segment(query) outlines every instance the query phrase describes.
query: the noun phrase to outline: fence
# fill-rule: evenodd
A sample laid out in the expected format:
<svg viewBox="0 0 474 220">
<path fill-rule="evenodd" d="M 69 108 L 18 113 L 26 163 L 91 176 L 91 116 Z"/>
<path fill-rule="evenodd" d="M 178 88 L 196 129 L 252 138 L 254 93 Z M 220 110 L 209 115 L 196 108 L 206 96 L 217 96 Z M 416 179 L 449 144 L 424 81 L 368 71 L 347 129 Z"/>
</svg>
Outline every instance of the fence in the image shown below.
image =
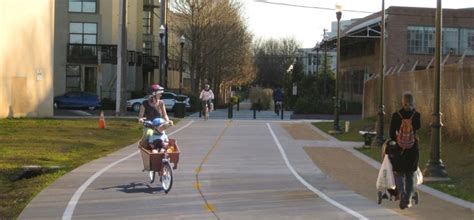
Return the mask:
<svg viewBox="0 0 474 220">
<path fill-rule="evenodd" d="M 463 138 L 469 140 L 469 138 L 474 137 L 474 64 L 453 64 L 444 66 L 441 78 L 441 107 L 443 127 L 443 133 L 450 136 Z M 434 93 L 434 69 L 428 69 L 409 72 L 390 74 L 385 76 L 384 98 L 385 112 L 385 121 L 389 122 L 392 113 L 401 108 L 401 99 L 404 92 L 409 91 L 414 95 L 415 107 L 422 115 L 422 126 L 429 127 L 432 121 Z M 364 118 L 376 116 L 378 108 L 379 86 L 378 76 L 377 78 L 367 80 L 364 85 L 364 92 L 363 115 Z"/>
</svg>

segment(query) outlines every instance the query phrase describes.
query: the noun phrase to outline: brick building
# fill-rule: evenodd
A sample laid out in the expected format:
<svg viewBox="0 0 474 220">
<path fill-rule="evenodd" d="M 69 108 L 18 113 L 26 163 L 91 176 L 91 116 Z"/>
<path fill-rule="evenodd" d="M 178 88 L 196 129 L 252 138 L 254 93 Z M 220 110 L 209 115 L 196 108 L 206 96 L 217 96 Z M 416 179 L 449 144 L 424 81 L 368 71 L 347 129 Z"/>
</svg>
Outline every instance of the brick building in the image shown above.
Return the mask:
<svg viewBox="0 0 474 220">
<path fill-rule="evenodd" d="M 398 73 L 429 68 L 433 68 L 435 41 L 435 8 L 394 7 L 386 8 L 386 39 L 385 44 L 386 74 Z M 358 20 L 347 27 L 341 30 L 341 62 L 340 66 L 341 72 L 341 98 L 347 101 L 362 101 L 363 83 L 370 77 L 377 75 L 379 70 L 380 44 L 380 27 L 381 17 L 380 13 L 375 13 Z M 443 9 L 443 38 L 442 45 L 443 63 L 448 64 L 458 62 L 472 62 L 474 58 L 474 9 Z M 323 42 L 329 46 L 334 45 L 337 40 L 335 35 Z"/>
</svg>

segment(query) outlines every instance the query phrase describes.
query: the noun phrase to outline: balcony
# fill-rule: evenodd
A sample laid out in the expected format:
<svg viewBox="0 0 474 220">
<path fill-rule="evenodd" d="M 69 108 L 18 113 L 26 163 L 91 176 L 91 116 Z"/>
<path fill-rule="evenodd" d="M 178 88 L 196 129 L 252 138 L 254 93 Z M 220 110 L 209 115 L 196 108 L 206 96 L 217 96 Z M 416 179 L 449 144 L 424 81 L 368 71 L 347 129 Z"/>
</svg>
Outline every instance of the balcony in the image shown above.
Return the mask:
<svg viewBox="0 0 474 220">
<path fill-rule="evenodd" d="M 101 51 L 101 63 L 106 63 L 117 64 L 117 45 L 107 45 L 85 44 L 68 44 L 67 51 L 67 62 L 71 63 L 94 64 L 98 64 L 98 52 Z"/>
<path fill-rule="evenodd" d="M 143 69 L 158 69 L 159 67 L 159 58 L 160 57 L 156 56 L 143 55 L 142 58 L 142 65 Z"/>
<path fill-rule="evenodd" d="M 160 2 L 160 0 L 144 0 L 143 6 L 143 10 L 146 11 L 152 11 L 154 7 L 155 8 L 159 8 L 161 6 L 157 5 L 155 5 L 154 2 L 158 2 L 156 3 L 159 4 Z"/>
</svg>

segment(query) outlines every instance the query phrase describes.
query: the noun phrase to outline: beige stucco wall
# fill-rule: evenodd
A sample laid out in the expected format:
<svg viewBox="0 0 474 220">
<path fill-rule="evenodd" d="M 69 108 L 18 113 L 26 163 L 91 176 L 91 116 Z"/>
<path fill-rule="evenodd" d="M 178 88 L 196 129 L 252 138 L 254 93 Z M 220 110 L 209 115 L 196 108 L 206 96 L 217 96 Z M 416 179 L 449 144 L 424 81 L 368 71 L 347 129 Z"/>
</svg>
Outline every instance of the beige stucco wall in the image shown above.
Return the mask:
<svg viewBox="0 0 474 220">
<path fill-rule="evenodd" d="M 53 116 L 53 44 L 54 38 L 53 34 L 54 30 L 54 0 L 37 0 L 33 1 L 28 1 L 28 7 L 25 7 L 25 1 L 0 1 L 0 40 L 0 118 L 11 117 L 49 117 Z"/>
</svg>

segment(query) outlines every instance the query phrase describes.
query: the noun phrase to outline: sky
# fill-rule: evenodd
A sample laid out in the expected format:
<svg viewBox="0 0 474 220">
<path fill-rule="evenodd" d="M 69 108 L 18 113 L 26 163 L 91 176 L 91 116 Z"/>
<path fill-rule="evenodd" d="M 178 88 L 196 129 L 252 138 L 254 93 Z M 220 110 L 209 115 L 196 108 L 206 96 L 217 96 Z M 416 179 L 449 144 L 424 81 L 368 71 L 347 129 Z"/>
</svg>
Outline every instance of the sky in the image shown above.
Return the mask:
<svg viewBox="0 0 474 220">
<path fill-rule="evenodd" d="M 256 38 L 273 38 L 277 39 L 291 37 L 297 40 L 303 48 L 313 48 L 322 38 L 324 27 L 330 31 L 332 21 L 336 21 L 335 8 L 336 3 L 340 4 L 343 10 L 341 20 L 347 20 L 355 18 L 361 18 L 371 14 L 361 12 L 377 12 L 382 9 L 382 0 L 240 0 L 243 4 L 244 8 L 243 12 L 249 28 Z M 437 0 L 385 0 L 385 8 L 392 6 L 400 6 L 421 7 L 436 8 Z M 441 2 L 443 8 L 467 8 L 474 7 L 474 0 L 445 0 Z M 302 6 L 307 6 L 312 8 L 295 7 L 281 4 L 287 4 Z M 272 3 L 282 3 L 280 4 L 271 4 Z"/>
</svg>

